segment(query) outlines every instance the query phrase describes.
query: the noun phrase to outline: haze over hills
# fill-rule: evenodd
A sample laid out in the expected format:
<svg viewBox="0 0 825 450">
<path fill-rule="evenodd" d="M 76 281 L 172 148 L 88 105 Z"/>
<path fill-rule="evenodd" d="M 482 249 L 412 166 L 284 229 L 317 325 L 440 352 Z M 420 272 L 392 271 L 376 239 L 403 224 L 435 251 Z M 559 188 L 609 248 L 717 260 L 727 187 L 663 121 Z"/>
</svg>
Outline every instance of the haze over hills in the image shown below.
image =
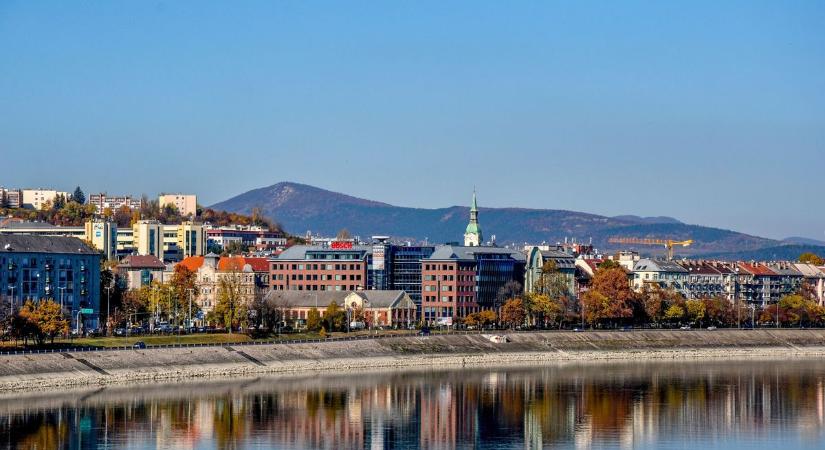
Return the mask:
<svg viewBox="0 0 825 450">
<path fill-rule="evenodd" d="M 302 234 L 307 230 L 327 236 L 335 235 L 341 228 L 346 228 L 354 235 L 365 237 L 377 234 L 386 234 L 402 239 L 422 240 L 426 238 L 431 242 L 461 241 L 469 215 L 469 207 L 455 206 L 433 209 L 400 207 L 347 195 L 297 183 L 285 182 L 253 190 L 214 205 L 213 208 L 242 213 L 250 213 L 254 207 L 260 208 L 264 215 L 280 223 L 292 233 Z M 482 208 L 480 210 L 480 220 L 487 240 L 494 234 L 498 243 L 555 242 L 570 238 L 587 242 L 591 237 L 596 246 L 605 250 L 610 247 L 607 241 L 610 236 L 689 238 L 697 241 L 696 245 L 687 249 L 679 249 L 679 254 L 717 253 L 752 250 L 779 245 L 778 241 L 715 228 L 684 224 L 673 218 L 644 218 L 636 216 L 609 217 L 573 211 L 517 208 Z M 639 247 L 642 252 L 657 252 L 656 247 Z"/>
<path fill-rule="evenodd" d="M 364 238 L 374 235 L 389 235 L 399 239 L 424 240 L 434 243 L 462 241 L 469 214 L 469 206 L 455 206 L 431 209 L 402 207 L 351 196 L 297 183 L 283 182 L 270 186 L 252 190 L 216 204 L 211 208 L 246 214 L 250 214 L 253 208 L 260 208 L 264 215 L 279 223 L 292 234 L 302 235 L 309 229 L 315 234 L 332 236 L 345 227 L 351 234 Z M 606 241 L 613 236 L 695 239 L 695 246 L 677 249 L 676 253 L 680 255 L 724 254 L 734 252 L 747 252 L 767 248 L 781 246 L 783 242 L 723 229 L 686 224 L 669 217 L 654 217 L 650 218 L 627 215 L 612 217 L 565 210 L 514 208 L 480 208 L 480 221 L 486 240 L 495 235 L 498 244 L 551 243 L 573 238 L 581 242 L 592 240 L 598 249 L 609 250 L 613 247 Z M 656 247 L 640 246 L 636 250 L 649 254 L 661 254 L 662 250 Z M 483 205 L 483 195 L 478 202 Z"/>
</svg>

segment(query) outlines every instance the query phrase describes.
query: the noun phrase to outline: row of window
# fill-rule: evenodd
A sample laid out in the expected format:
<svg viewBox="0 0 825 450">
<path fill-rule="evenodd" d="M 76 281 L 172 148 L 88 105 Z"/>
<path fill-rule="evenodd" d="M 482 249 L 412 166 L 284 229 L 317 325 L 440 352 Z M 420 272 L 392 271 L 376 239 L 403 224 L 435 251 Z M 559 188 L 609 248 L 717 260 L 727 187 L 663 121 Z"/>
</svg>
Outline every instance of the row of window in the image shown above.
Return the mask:
<svg viewBox="0 0 825 450">
<path fill-rule="evenodd" d="M 328 270 L 332 271 L 349 270 L 353 271 L 357 270 L 361 270 L 361 264 L 272 264 L 272 271 L 279 270 Z"/>
</svg>

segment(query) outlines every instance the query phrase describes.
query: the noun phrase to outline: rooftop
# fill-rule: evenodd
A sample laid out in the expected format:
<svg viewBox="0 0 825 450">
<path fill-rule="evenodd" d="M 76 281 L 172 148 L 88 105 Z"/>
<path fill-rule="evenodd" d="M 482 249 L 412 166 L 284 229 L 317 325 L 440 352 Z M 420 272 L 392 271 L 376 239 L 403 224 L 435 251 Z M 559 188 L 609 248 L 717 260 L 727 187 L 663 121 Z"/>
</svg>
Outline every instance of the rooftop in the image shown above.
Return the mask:
<svg viewBox="0 0 825 450">
<path fill-rule="evenodd" d="M 0 253 L 46 253 L 100 255 L 98 251 L 91 247 L 81 240 L 73 237 L 51 236 L 17 235 L 10 235 L 0 234 Z"/>
</svg>

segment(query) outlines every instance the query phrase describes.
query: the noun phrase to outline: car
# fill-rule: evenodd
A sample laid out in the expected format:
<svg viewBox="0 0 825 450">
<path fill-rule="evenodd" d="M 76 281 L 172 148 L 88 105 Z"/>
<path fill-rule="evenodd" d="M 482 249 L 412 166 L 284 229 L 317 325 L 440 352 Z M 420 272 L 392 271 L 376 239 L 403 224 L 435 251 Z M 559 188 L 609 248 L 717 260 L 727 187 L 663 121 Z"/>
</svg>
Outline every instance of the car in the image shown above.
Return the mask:
<svg viewBox="0 0 825 450">
<path fill-rule="evenodd" d="M 584 332 L 584 329 L 582 328 L 577 327 L 573 329 L 573 332 Z"/>
<path fill-rule="evenodd" d="M 133 349 L 146 349 L 146 345 L 145 342 L 141 341 L 138 341 L 133 344 Z"/>
<path fill-rule="evenodd" d="M 691 326 L 687 325 L 683 326 L 681 326 L 680 329 L 683 330 L 691 330 Z"/>
<path fill-rule="evenodd" d="M 713 331 L 717 329 L 717 327 L 715 326 L 710 326 L 706 328 L 708 329 L 706 330 Z"/>
<path fill-rule="evenodd" d="M 426 327 L 422 328 L 421 328 L 418 333 L 419 336 L 429 336 L 430 334 L 430 329 Z"/>
<path fill-rule="evenodd" d="M 623 332 L 629 332 L 633 330 L 632 327 L 628 326 L 625 326 L 621 328 L 622 333 Z"/>
<path fill-rule="evenodd" d="M 125 328 L 117 328 L 114 330 L 114 334 L 117 336 L 125 336 L 127 331 Z"/>
</svg>

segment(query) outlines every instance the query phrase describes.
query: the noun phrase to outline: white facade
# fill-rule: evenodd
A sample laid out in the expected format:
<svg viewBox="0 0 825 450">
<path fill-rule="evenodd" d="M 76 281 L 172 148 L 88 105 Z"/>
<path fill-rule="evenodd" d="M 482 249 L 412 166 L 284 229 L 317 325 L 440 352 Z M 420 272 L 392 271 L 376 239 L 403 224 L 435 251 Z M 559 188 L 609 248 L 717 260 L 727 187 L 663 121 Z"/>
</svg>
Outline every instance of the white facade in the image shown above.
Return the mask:
<svg viewBox="0 0 825 450">
<path fill-rule="evenodd" d="M 53 202 L 57 195 L 63 195 L 67 200 L 70 194 L 67 192 L 45 189 L 22 189 L 22 198 L 23 207 L 40 210 L 46 202 Z"/>
</svg>

